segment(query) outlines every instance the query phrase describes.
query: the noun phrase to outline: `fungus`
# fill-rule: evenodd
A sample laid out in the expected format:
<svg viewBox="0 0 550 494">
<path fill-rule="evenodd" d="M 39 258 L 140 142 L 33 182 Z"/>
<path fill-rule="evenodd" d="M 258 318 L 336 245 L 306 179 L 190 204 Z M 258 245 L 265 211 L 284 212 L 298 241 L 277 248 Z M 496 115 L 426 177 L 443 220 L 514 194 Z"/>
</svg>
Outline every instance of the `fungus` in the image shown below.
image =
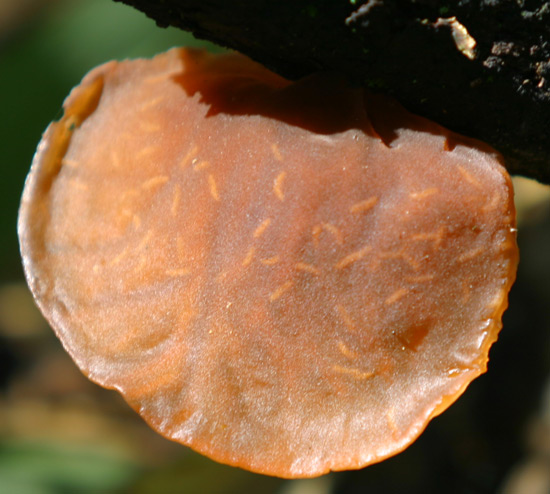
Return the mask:
<svg viewBox="0 0 550 494">
<path fill-rule="evenodd" d="M 19 235 L 26 276 L 37 303 L 77 365 L 94 382 L 117 391 L 157 431 L 219 461 L 267 474 L 288 477 L 311 477 L 335 470 L 360 468 L 398 453 L 416 439 L 431 419 L 452 404 L 474 378 L 486 370 L 489 348 L 496 339 L 518 261 L 511 183 L 494 149 L 413 115 L 388 98 L 350 87 L 337 75 L 317 74 L 292 83 L 237 54 L 215 56 L 199 51 L 175 49 L 151 59 L 108 63 L 91 71 L 66 99 L 64 116 L 45 131 L 24 189 L 19 221 Z"/>
</svg>

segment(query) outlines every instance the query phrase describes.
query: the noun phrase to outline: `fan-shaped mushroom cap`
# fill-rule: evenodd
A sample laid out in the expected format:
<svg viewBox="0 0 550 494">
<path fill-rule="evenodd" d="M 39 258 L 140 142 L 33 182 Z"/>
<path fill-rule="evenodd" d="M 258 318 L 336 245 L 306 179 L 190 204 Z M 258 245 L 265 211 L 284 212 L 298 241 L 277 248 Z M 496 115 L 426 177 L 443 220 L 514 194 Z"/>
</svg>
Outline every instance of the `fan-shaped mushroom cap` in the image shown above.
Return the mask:
<svg viewBox="0 0 550 494">
<path fill-rule="evenodd" d="M 292 84 L 239 55 L 214 56 L 178 48 L 151 60 L 112 62 L 93 70 L 66 100 L 64 117 L 48 128 L 39 147 L 22 198 L 19 232 L 26 275 L 37 302 L 76 363 L 94 382 L 119 391 L 156 431 L 220 461 L 284 478 L 314 476 L 333 470 L 359 468 L 397 453 L 412 442 L 432 418 L 448 407 L 485 368 L 489 347 L 497 337 L 517 262 L 511 183 L 494 150 L 406 112 L 390 100 L 347 87 L 343 81 L 325 73 Z"/>
</svg>

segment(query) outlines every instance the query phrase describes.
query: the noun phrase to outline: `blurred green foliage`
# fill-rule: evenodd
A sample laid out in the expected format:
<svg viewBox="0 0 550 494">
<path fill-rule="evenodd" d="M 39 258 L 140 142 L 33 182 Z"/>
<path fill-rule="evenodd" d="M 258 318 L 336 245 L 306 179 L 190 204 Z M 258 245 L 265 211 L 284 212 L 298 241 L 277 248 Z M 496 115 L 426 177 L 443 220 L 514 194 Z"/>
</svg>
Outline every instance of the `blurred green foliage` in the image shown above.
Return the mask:
<svg viewBox="0 0 550 494">
<path fill-rule="evenodd" d="M 18 441 L 12 442 L 3 441 L 0 445 L 0 492 L 12 494 L 88 494 L 116 492 L 129 483 L 136 473 L 137 466 L 107 451 L 86 449 L 58 443 L 31 443 Z"/>
</svg>

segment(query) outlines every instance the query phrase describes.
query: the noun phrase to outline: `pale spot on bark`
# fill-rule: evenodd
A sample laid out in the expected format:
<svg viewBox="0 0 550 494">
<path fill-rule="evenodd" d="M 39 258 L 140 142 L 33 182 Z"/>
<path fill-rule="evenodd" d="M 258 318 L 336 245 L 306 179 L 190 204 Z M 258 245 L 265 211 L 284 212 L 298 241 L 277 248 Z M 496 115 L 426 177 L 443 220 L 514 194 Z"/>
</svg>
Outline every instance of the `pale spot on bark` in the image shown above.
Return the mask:
<svg viewBox="0 0 550 494">
<path fill-rule="evenodd" d="M 473 60 L 476 54 L 475 50 L 477 43 L 467 30 L 465 26 L 460 23 L 455 16 L 447 18 L 438 18 L 434 25 L 437 28 L 444 26 L 450 26 L 452 37 L 458 50 L 469 59 Z"/>
</svg>

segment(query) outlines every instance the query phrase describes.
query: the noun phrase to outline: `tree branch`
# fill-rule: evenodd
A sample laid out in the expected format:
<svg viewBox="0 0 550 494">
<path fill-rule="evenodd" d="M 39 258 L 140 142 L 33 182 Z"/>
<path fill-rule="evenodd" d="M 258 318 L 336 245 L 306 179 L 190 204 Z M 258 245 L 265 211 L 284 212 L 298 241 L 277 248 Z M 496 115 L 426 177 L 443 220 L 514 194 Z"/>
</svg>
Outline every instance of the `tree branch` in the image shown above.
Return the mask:
<svg viewBox="0 0 550 494">
<path fill-rule="evenodd" d="M 391 94 L 410 110 L 442 124 L 451 129 L 489 143 L 503 154 L 509 171 L 550 183 L 550 3 L 539 0 L 452 0 L 448 2 L 433 0 L 244 0 L 237 2 L 222 0 L 116 0 L 132 5 L 156 20 L 160 26 L 175 26 L 191 32 L 196 36 L 242 52 L 284 76 L 294 79 L 318 70 L 339 70 L 359 84 Z"/>
</svg>

